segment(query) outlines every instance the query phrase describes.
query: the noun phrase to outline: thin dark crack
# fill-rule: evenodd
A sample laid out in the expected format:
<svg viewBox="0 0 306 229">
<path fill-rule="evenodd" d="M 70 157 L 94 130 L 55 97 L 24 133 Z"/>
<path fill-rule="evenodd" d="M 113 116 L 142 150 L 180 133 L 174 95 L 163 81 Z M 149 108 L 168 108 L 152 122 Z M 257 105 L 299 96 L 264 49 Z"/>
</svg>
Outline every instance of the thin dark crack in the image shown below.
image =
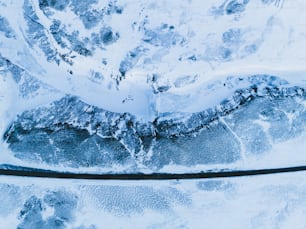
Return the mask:
<svg viewBox="0 0 306 229">
<path fill-rule="evenodd" d="M 306 166 L 285 167 L 279 168 L 262 169 L 250 170 L 243 170 L 221 171 L 213 172 L 185 173 L 155 173 L 147 174 L 141 173 L 119 174 L 102 174 L 84 173 L 80 173 L 60 172 L 48 170 L 27 168 L 28 167 L 19 167 L 7 165 L 2 165 L 2 168 L 0 170 L 0 175 L 5 176 L 29 177 L 32 178 L 45 178 L 68 179 L 91 180 L 174 180 L 197 179 L 206 179 L 221 178 L 242 177 L 263 175 L 267 175 L 298 172 L 306 171 Z"/>
</svg>

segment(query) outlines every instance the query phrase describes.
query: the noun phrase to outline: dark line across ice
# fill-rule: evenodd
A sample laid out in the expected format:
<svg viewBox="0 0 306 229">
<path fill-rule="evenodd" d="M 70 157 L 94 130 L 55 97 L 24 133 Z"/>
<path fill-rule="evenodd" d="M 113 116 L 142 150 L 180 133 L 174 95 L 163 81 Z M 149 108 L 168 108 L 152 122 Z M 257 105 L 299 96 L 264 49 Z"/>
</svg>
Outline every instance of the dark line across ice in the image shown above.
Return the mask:
<svg viewBox="0 0 306 229">
<path fill-rule="evenodd" d="M 264 175 L 286 173 L 298 172 L 302 171 L 306 171 L 306 165 L 301 166 L 288 167 L 276 168 L 264 169 L 246 170 L 224 171 L 211 172 L 187 173 L 178 173 L 174 174 L 168 173 L 155 173 L 147 174 L 141 173 L 119 174 L 104 174 L 82 173 L 60 172 L 48 170 L 27 168 L 28 167 L 3 166 L 5 167 L 0 168 L 0 175 L 5 176 L 31 177 L 42 178 L 72 179 L 91 180 L 171 180 L 175 179 L 179 180 L 184 179 L 204 179 L 219 178 L 240 177 L 249 176 Z"/>
</svg>

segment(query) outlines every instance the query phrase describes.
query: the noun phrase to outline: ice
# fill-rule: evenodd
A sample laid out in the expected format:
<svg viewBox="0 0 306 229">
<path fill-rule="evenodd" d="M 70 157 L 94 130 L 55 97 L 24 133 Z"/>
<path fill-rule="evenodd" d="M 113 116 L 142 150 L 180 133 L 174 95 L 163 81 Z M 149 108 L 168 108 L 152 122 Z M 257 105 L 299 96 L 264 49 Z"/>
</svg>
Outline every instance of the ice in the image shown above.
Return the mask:
<svg viewBox="0 0 306 229">
<path fill-rule="evenodd" d="M 234 188 L 232 183 L 222 180 L 211 180 L 207 181 L 200 181 L 196 184 L 198 189 L 201 190 L 211 192 L 216 191 L 220 191 L 220 192 L 224 191 L 228 191 Z"/>
<path fill-rule="evenodd" d="M 180 42 L 183 43 L 183 39 L 180 35 L 175 32 L 175 27 L 171 25 L 169 27 L 168 24 L 162 24 L 161 26 L 153 30 L 150 30 L 146 29 L 144 35 L 143 41 L 150 44 L 150 45 L 163 47 L 168 48 L 175 45 Z"/>
<path fill-rule="evenodd" d="M 143 48 L 139 47 L 136 48 L 128 53 L 124 60 L 122 60 L 120 64 L 119 71 L 123 77 L 125 76 L 126 72 L 132 69 L 136 64 L 140 57 L 145 51 Z"/>
<path fill-rule="evenodd" d="M 52 229 L 50 228 L 66 228 L 66 224 L 74 220 L 74 212 L 76 208 L 77 204 L 77 197 L 71 193 L 63 191 L 54 191 L 52 192 L 47 192 L 42 199 L 34 195 L 27 199 L 24 205 L 19 214 L 19 218 L 22 222 L 17 227 L 21 229 L 34 228 Z M 46 211 L 47 207 L 53 208 L 53 214 L 45 219 L 43 217 L 43 213 Z"/>
<path fill-rule="evenodd" d="M 306 110 L 305 29 L 304 17 L 306 5 L 304 1 L 266 0 L 149 1 L 117 0 L 40 0 L 8 1 L 0 0 L 0 164 L 6 169 L 51 170 L 64 172 L 109 174 L 124 173 L 190 173 L 274 168 L 306 165 Z M 278 174 L 256 177 L 160 181 L 105 181 L 34 178 L 0 176 L 0 212 L 1 228 L 69 228 L 78 229 L 118 228 L 288 228 L 305 226 L 305 197 L 305 175 L 301 172 L 292 174 Z"/>
<path fill-rule="evenodd" d="M 25 0 L 24 3 L 23 7 L 24 11 L 24 17 L 28 27 L 26 31 L 29 38 L 28 42 L 27 40 L 29 46 L 33 48 L 33 44 L 38 43 L 38 45 L 44 53 L 48 61 L 53 61 L 57 63 L 58 64 L 59 63 L 58 54 L 52 47 L 50 42 L 48 39 L 47 35 L 46 35 L 44 26 L 39 22 L 39 19 L 35 12 L 35 11 L 32 6 L 28 0 Z"/>
<path fill-rule="evenodd" d="M 61 1 L 55 0 L 56 1 L 52 0 L 39 0 L 39 5 L 41 10 L 42 9 L 45 7 L 49 7 L 53 8 L 57 10 L 64 10 L 66 8 L 70 1 L 68 0 Z"/>
<path fill-rule="evenodd" d="M 13 184 L 1 183 L 0 186 L 1 193 L 3 193 L 3 195 L 1 195 L 0 200 L 2 205 L 0 213 L 1 218 L 2 217 L 6 217 L 11 214 L 11 213 L 16 211 L 16 209 L 20 208 L 20 204 L 22 200 L 22 187 L 20 187 L 17 185 Z"/>
<path fill-rule="evenodd" d="M 273 149 L 278 144 L 285 144 L 292 139 L 297 139 L 305 133 L 304 129 L 305 125 L 305 89 L 296 86 L 290 87 L 288 83 L 274 76 L 262 75 L 255 75 L 238 81 L 235 77 L 229 77 L 222 87 L 235 88 L 238 84 L 245 85 L 250 84 L 251 86 L 235 90 L 232 96 L 224 100 L 218 105 L 199 112 L 189 113 L 161 113 L 151 122 L 137 119 L 134 115 L 127 113 L 116 113 L 85 103 L 78 97 L 67 95 L 60 99 L 40 107 L 27 110 L 17 116 L 6 131 L 3 137 L 14 157 L 30 163 L 38 163 L 63 166 L 82 169 L 89 168 L 101 168 L 111 173 L 116 166 L 122 166 L 123 172 L 158 171 L 163 171 L 170 166 L 184 166 L 184 171 L 198 171 L 200 167 L 207 169 L 221 168 L 226 169 L 234 167 L 241 163 L 248 167 L 247 161 L 252 161 L 258 163 L 269 154 L 279 159 L 272 162 L 266 162 L 274 166 L 286 164 L 288 159 L 280 157 Z M 289 160 L 293 161 L 302 156 L 298 153 Z M 218 87 L 214 85 L 210 88 Z M 255 155 L 257 159 L 253 161 Z"/>
<path fill-rule="evenodd" d="M 6 36 L 4 37 L 11 38 L 15 38 L 15 34 L 13 30 L 10 26 L 8 20 L 0 15 L 0 32 L 4 34 Z"/>
<path fill-rule="evenodd" d="M 227 118 L 225 118 L 225 122 L 229 124 L 230 128 L 238 135 L 242 142 L 248 152 L 253 153 L 261 153 L 266 151 L 271 148 L 267 135 L 261 126 L 254 121 L 258 119 L 259 114 L 258 113 L 258 104 L 264 106 L 262 99 L 258 99 L 244 107 L 240 109 L 232 115 Z"/>
<path fill-rule="evenodd" d="M 228 117 L 224 119 L 239 137 L 249 153 L 260 153 L 265 152 L 271 149 L 273 143 L 285 141 L 297 137 L 303 133 L 305 124 L 301 119 L 303 116 L 305 108 L 302 104 L 298 102 L 298 98 L 287 97 L 283 98 L 277 98 L 273 100 L 266 98 L 260 98 L 253 101 L 247 106 L 245 106 L 238 110 Z M 287 114 L 291 114 L 292 118 L 290 121 Z"/>
<path fill-rule="evenodd" d="M 7 11 L 3 12 L 3 16 L 15 33 L 17 39 L 9 39 L 4 36 L 5 42 L 1 43 L 3 56 L 38 80 L 64 93 L 76 95 L 92 104 L 114 112 L 128 112 L 145 119 L 152 119 L 155 112 L 164 112 L 160 106 L 153 108 L 157 98 L 169 98 L 169 103 L 164 100 L 161 104 L 172 112 L 182 112 L 182 107 L 190 108 L 194 111 L 200 111 L 204 109 L 197 101 L 199 90 L 192 90 L 197 85 L 201 85 L 214 78 L 219 78 L 219 73 L 226 72 L 230 75 L 234 72 L 237 76 L 244 68 L 247 74 L 260 73 L 274 74 L 282 76 L 282 71 L 293 70 L 298 66 L 304 55 L 296 46 L 301 35 L 296 17 L 285 17 L 292 14 L 291 7 L 302 10 L 303 6 L 297 8 L 298 3 L 290 4 L 286 2 L 280 4 L 270 1 L 212 1 L 204 4 L 200 1 L 191 3 L 183 2 L 174 6 L 169 3 L 144 4 L 133 3 L 88 1 L 80 3 L 76 1 L 53 1 L 27 2 L 5 4 Z M 183 95 L 190 98 L 189 105 L 174 106 L 177 97 Z M 104 80 L 87 80 L 94 71 L 103 76 Z M 112 101 L 97 99 L 95 94 L 110 94 Z M 15 9 L 23 13 L 16 15 L 16 20 L 12 20 L 8 13 Z M 222 15 L 212 15 L 210 10 L 214 7 L 222 11 Z M 273 52 L 281 47 L 296 55 L 288 55 L 287 51 Z M 154 74 L 159 76 L 155 83 L 148 81 Z M 192 78 L 181 85 L 180 79 L 187 76 Z M 257 14 L 255 8 L 263 15 L 257 20 L 253 20 Z M 274 60 L 281 58 L 283 62 L 279 67 Z M 274 36 L 283 38 L 277 42 L 272 42 Z M 225 11 L 230 8 L 232 12 L 238 12 L 228 15 Z M 290 24 L 294 26 L 290 37 Z M 107 36 L 103 38 L 104 28 Z M 278 6 L 282 9 L 278 14 Z M 283 30 L 279 28 L 283 22 Z M 158 9 L 159 17 L 155 14 Z M 95 20 L 97 13 L 99 20 Z M 244 10 L 240 13 L 241 6 Z"/>
<path fill-rule="evenodd" d="M 152 148 L 152 156 L 147 164 L 151 164 L 155 167 L 162 167 L 170 164 L 190 166 L 201 164 L 225 164 L 234 162 L 240 159 L 240 147 L 238 142 L 229 130 L 225 126 L 220 123 L 213 123 L 207 128 L 205 128 L 195 135 L 180 137 L 181 136 L 166 138 L 157 138 L 155 143 Z"/>
<path fill-rule="evenodd" d="M 0 216 L 4 227 L 23 228 L 102 228 L 106 227 L 111 228 L 136 228 L 140 227 L 151 228 L 169 228 L 176 227 L 199 228 L 233 228 L 242 227 L 247 228 L 266 227 L 270 228 L 276 225 L 280 228 L 288 228 L 292 225 L 305 226 L 303 209 L 305 202 L 303 195 L 305 191 L 304 172 L 297 173 L 237 178 L 221 178 L 204 181 L 199 179 L 182 181 L 75 181 L 52 179 L 45 180 L 41 178 L 31 179 L 10 178 L 0 177 L 1 200 L 9 205 L 2 204 Z"/>
<path fill-rule="evenodd" d="M 112 138 L 101 138 L 97 136 L 90 136 L 87 130 L 81 130 L 67 126 L 62 128 L 58 126 L 59 130 L 41 129 L 28 130 L 24 132 L 22 129 L 15 129 L 15 130 L 8 140 L 11 144 L 11 148 L 16 157 L 26 161 L 37 162 L 43 162 L 55 165 L 56 164 L 63 164 L 72 167 L 80 167 L 78 166 L 89 167 L 95 166 L 104 167 L 109 167 L 115 164 L 125 164 L 131 160 L 131 155 L 119 142 Z"/>
<path fill-rule="evenodd" d="M 226 14 L 230 15 L 233 14 L 242 13 L 245 9 L 245 7 L 249 1 L 250 0 L 240 0 L 242 1 L 236 0 L 232 0 L 234 1 L 231 1 L 227 4 L 225 9 L 226 13 Z"/>
</svg>

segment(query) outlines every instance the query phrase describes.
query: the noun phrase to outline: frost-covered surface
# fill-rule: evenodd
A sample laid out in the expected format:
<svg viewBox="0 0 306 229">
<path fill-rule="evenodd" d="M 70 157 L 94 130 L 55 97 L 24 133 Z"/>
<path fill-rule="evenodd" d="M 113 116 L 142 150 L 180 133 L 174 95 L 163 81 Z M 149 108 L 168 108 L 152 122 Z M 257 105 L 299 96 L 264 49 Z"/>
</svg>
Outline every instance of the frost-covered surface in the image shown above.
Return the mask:
<svg viewBox="0 0 306 229">
<path fill-rule="evenodd" d="M 223 179 L 177 181 L 85 181 L 87 182 L 50 179 L 26 179 L 0 177 L 1 202 L 0 213 L 3 228 L 80 228 L 84 229 L 115 228 L 230 228 L 293 228 L 305 228 L 305 201 L 304 194 L 306 190 L 305 175 L 302 171 L 302 173 Z"/>
<path fill-rule="evenodd" d="M 306 3 L 302 0 L 188 0 L 184 1 L 84 0 L 0 0 L 0 163 L 6 164 L 64 171 L 102 173 L 159 172 L 178 173 L 217 170 L 254 169 L 306 165 L 306 116 L 305 21 Z M 109 228 L 144 226 L 150 228 L 224 228 L 233 227 L 252 228 L 291 227 L 304 217 L 303 205 L 304 175 L 300 173 L 287 175 L 203 181 L 130 183 L 126 182 L 83 184 L 48 180 L 43 184 L 36 180 L 20 184 L 21 180 L 1 177 L 1 197 L 4 204 L 0 213 L 8 227 L 31 228 L 100 228 L 107 224 Z"/>
<path fill-rule="evenodd" d="M 160 3 L 110 2 L 105 3 L 94 1 L 27 1 L 21 2 L 6 2 L 0 3 L 4 10 L 1 16 L 1 95 L 1 114 L 2 155 L 1 159 L 4 163 L 23 164 L 40 167 L 49 166 L 56 169 L 77 169 L 106 172 L 155 171 L 196 171 L 210 169 L 274 167 L 305 163 L 303 150 L 305 95 L 304 71 L 298 65 L 304 56 L 299 56 L 296 47 L 304 30 L 290 13 L 304 9 L 301 2 L 291 3 L 283 1 L 228 1 L 217 3 L 183 2 L 174 6 L 167 2 Z M 266 44 L 277 34 L 282 37 L 289 32 L 288 39 Z M 261 12 L 261 20 L 249 20 L 256 10 Z M 292 144 L 300 146 L 293 153 L 280 148 L 290 149 Z M 12 21 L 11 10 L 20 12 Z M 286 54 L 290 50 L 295 52 L 294 56 Z M 280 51 L 271 57 L 274 49 Z M 157 9 L 159 17 L 153 14 Z M 205 25 L 207 29 L 198 29 Z M 282 31 L 277 30 L 282 25 Z"/>
<path fill-rule="evenodd" d="M 1 1 L 1 25 L 0 29 L 1 43 L 1 56 L 10 61 L 33 77 L 65 94 L 72 94 L 80 97 L 86 102 L 114 112 L 129 112 L 143 119 L 150 120 L 154 119 L 157 112 L 188 111 L 192 112 L 202 110 L 207 103 L 200 98 L 203 93 L 203 84 L 222 75 L 268 74 L 282 76 L 289 71 L 302 71 L 306 53 L 303 51 L 305 26 L 302 16 L 305 8 L 304 1 L 257 0 L 251 1 L 234 0 L 230 1 L 182 1 L 178 2 L 166 1 L 155 2 L 147 1 L 100 1 L 95 0 L 73 1 L 51 1 L 45 0 L 35 1 L 27 0 L 25 1 Z M 107 95 L 112 99 L 102 99 Z M 173 106 L 178 100 L 180 105 Z M 185 102 L 186 97 L 191 99 Z M 217 92 L 223 97 L 223 93 Z"/>
<path fill-rule="evenodd" d="M 178 170 L 177 166 L 185 166 L 185 172 L 196 171 L 203 169 L 224 169 L 241 167 L 246 168 L 287 166 L 293 163 L 304 164 L 305 153 L 299 152 L 285 152 L 286 157 L 274 149 L 281 144 L 290 145 L 289 140 L 305 137 L 306 112 L 305 105 L 306 93 L 303 87 L 290 87 L 287 82 L 272 76 L 256 75 L 248 78 L 248 83 L 252 83 L 252 87 L 236 90 L 233 96 L 224 100 L 217 106 L 196 113 L 161 113 L 153 122 L 145 122 L 128 113 L 115 113 L 84 103 L 78 97 L 67 96 L 48 105 L 25 111 L 17 117 L 4 134 L 4 139 L 14 156 L 28 162 L 44 164 L 66 166 L 66 168 L 96 168 L 101 171 L 111 172 L 118 171 L 118 166 L 125 172 L 138 172 L 163 171 L 174 172 Z M 266 157 L 274 157 L 273 161 L 266 160 Z M 227 84 L 233 83 L 234 79 L 228 80 Z M 243 79 L 235 78 L 242 84 Z"/>
</svg>

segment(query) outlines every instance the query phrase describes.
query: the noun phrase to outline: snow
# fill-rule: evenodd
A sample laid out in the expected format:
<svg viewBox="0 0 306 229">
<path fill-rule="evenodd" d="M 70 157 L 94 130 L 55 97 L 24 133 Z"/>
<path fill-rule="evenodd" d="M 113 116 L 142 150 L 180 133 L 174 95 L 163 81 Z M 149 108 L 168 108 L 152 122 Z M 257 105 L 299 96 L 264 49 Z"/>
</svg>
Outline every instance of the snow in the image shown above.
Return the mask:
<svg viewBox="0 0 306 229">
<path fill-rule="evenodd" d="M 305 42 L 306 32 L 305 19 L 306 3 L 302 0 L 234 0 L 138 1 L 130 0 L 106 1 L 86 0 L 40 1 L 0 0 L 0 163 L 61 171 L 99 173 L 160 172 L 171 173 L 247 169 L 262 169 L 306 165 L 306 93 Z M 173 181 L 93 181 L 23 178 L 0 176 L 2 227 L 39 228 L 47 227 L 74 228 L 151 228 L 304 228 L 304 212 L 305 174 L 300 173 L 224 179 Z M 104 166 L 94 163 L 86 167 L 83 159 L 89 155 L 94 162 L 113 154 Z M 108 133 L 101 133 L 99 125 L 85 124 L 87 120 L 105 121 Z M 75 109 L 69 110 L 69 103 L 60 103 L 64 98 L 76 98 Z M 119 148 L 130 156 L 128 162 L 120 164 Z M 43 122 L 44 118 L 63 121 L 63 123 Z M 86 133 L 86 140 L 77 135 L 78 131 Z M 87 152 L 79 152 L 82 145 L 88 146 Z M 71 129 L 65 132 L 65 120 Z M 54 118 L 54 111 L 58 111 L 58 119 Z"/>
<path fill-rule="evenodd" d="M 120 39 L 115 43 L 102 49 L 97 49 L 93 57 L 85 57 L 77 54 L 72 67 L 62 61 L 58 67 L 55 63 L 47 62 L 40 50 L 32 51 L 26 46 L 26 28 L 25 21 L 22 11 L 22 2 L 11 1 L 6 3 L 6 9 L 3 13 L 17 34 L 17 40 L 9 39 L 1 44 L 2 55 L 11 60 L 34 76 L 53 87 L 65 93 L 78 95 L 86 101 L 111 111 L 120 112 L 128 112 L 149 120 L 155 115 L 150 106 L 160 98 L 170 112 L 182 111 L 183 107 L 175 107 L 176 93 L 183 93 L 191 98 L 188 110 L 193 111 L 203 110 L 204 105 L 193 98 L 198 97 L 198 91 L 192 91 L 187 87 L 176 88 L 172 86 L 178 77 L 200 75 L 194 84 L 198 87 L 212 80 L 216 80 L 221 73 L 236 75 L 259 73 L 276 74 L 282 77 L 284 72 L 293 72 L 300 69 L 306 54 L 299 47 L 303 47 L 305 28 L 302 20 L 297 15 L 303 15 L 304 1 L 282 1 L 281 5 L 272 4 L 264 4 L 259 1 L 252 1 L 246 5 L 245 11 L 237 15 L 214 15 L 212 8 L 220 6 L 222 2 L 218 1 L 205 2 L 197 1 L 190 3 L 186 1 L 174 5 L 170 2 L 150 3 L 118 2 L 118 5 L 123 5 L 124 9 L 122 14 L 107 15 L 99 25 L 107 24 L 120 32 Z M 171 47 L 152 47 L 142 42 L 142 26 L 139 31 L 131 29 L 134 21 L 139 26 L 143 21 L 150 30 L 156 28 L 165 23 L 174 26 L 175 30 L 185 38 L 186 45 Z M 254 54 L 244 56 L 240 51 L 228 60 L 220 60 L 216 52 L 221 46 L 222 36 L 229 28 L 242 29 L 244 36 L 238 41 L 241 48 L 254 40 L 259 40 L 258 49 Z M 52 23 L 51 18 L 56 18 L 66 25 L 67 29 L 80 31 L 80 37 L 88 37 L 88 32 L 69 8 L 62 11 L 53 10 L 50 17 L 43 14 L 37 3 L 30 1 L 33 5 L 40 22 L 46 30 L 47 36 L 56 49 L 60 49 L 47 30 Z M 149 50 L 142 54 L 139 61 L 131 70 L 119 86 L 119 92 L 114 85 L 109 89 L 110 84 L 115 84 L 109 75 L 117 76 L 115 69 L 118 69 L 127 52 L 139 46 Z M 170 84 L 169 96 L 165 100 L 152 94 L 151 86 L 147 83 L 147 76 L 154 74 L 161 75 L 160 83 Z M 101 72 L 105 80 L 98 85 L 86 79 L 91 70 Z M 178 57 L 193 52 L 197 52 L 198 60 L 194 62 L 186 61 L 177 61 Z M 97 94 L 109 94 L 112 100 L 97 99 Z M 205 48 L 212 45 L 212 53 L 205 54 Z M 108 63 L 106 67 L 101 64 L 102 58 L 106 59 Z M 14 19 L 10 20 L 12 12 L 19 12 Z M 123 105 L 122 101 L 128 97 L 133 98 Z M 103 8 L 102 2 L 91 7 Z M 140 80 L 136 80 L 133 76 L 136 70 Z M 89 31 L 96 31 L 100 26 L 96 26 Z M 74 74 L 70 76 L 67 70 L 72 70 Z M 164 111 L 164 107 L 160 107 L 159 113 Z M 293 78 L 295 74 L 290 74 L 289 78 Z M 145 58 L 150 59 L 150 62 L 145 62 Z M 146 15 L 149 15 L 148 19 L 144 19 Z M 234 43 L 229 47 L 235 47 Z M 158 10 L 158 15 L 154 12 Z M 257 16 L 260 11 L 260 17 Z"/>
<path fill-rule="evenodd" d="M 106 226 L 110 228 L 171 228 L 175 227 L 196 228 L 246 228 L 259 227 L 270 228 L 275 226 L 281 228 L 291 228 L 293 224 L 297 228 L 305 227 L 304 195 L 305 189 L 305 176 L 303 172 L 276 175 L 267 175 L 252 177 L 200 180 L 168 181 L 75 181 L 51 179 L 29 178 L 0 177 L 1 201 L 10 203 L 10 210 L 7 212 L 7 206 L 2 206 L 0 216 L 7 225 L 16 227 L 27 221 L 26 216 L 32 215 L 32 222 L 49 219 L 55 216 L 61 217 L 62 213 L 56 208 L 67 208 L 67 218 L 60 218 L 65 221 L 66 228 L 76 228 L 82 225 L 86 228 L 102 228 Z M 25 203 L 33 196 L 41 201 L 42 208 L 35 212 L 34 208 L 30 208 L 24 212 L 22 216 L 16 218 Z M 52 196 L 56 196 L 60 202 L 53 204 L 49 202 Z"/>
</svg>

